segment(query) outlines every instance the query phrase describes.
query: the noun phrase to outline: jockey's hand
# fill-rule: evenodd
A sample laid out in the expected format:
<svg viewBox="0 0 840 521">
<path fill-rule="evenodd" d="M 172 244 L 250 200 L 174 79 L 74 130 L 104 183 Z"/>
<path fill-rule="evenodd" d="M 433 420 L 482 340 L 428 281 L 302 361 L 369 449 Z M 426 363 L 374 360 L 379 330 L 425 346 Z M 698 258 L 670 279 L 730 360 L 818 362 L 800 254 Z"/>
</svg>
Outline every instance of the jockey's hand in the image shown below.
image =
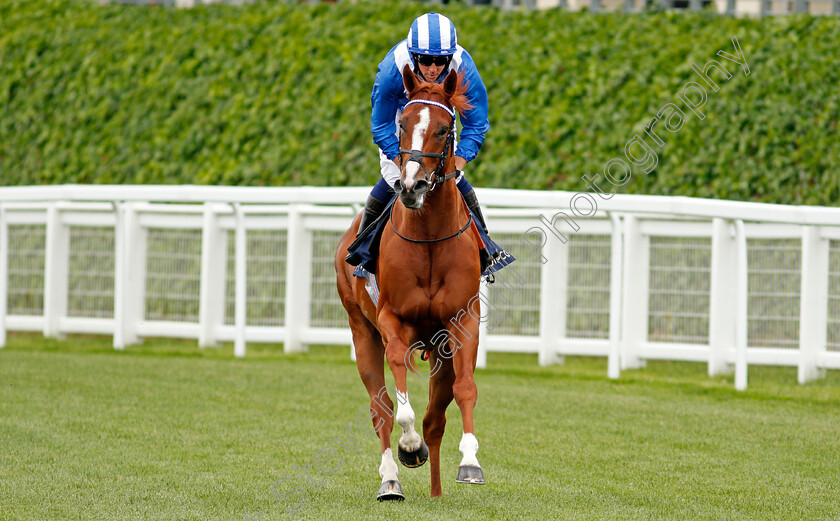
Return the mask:
<svg viewBox="0 0 840 521">
<path fill-rule="evenodd" d="M 467 163 L 466 159 L 462 157 L 456 155 L 454 158 L 455 168 L 458 170 L 463 170 Z"/>
</svg>

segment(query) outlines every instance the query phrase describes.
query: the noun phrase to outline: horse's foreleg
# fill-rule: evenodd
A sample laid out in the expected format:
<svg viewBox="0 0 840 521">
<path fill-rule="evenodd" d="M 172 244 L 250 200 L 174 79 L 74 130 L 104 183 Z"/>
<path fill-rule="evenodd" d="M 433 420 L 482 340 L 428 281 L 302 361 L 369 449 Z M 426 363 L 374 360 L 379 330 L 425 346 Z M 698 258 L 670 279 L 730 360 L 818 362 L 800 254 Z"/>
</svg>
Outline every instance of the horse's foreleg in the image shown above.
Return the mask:
<svg viewBox="0 0 840 521">
<path fill-rule="evenodd" d="M 429 361 L 431 367 L 437 366 L 440 360 L 439 370 L 431 377 L 429 385 L 429 402 L 423 422 L 423 434 L 428 444 L 429 450 L 431 481 L 431 497 L 437 497 L 442 495 L 440 472 L 440 448 L 446 422 L 445 412 L 453 397 L 453 385 L 455 377 L 451 360 L 442 357 L 434 350 Z"/>
<path fill-rule="evenodd" d="M 463 424 L 463 434 L 459 446 L 462 456 L 456 481 L 460 483 L 469 483 L 484 484 L 483 473 L 477 459 L 478 442 L 474 432 L 473 413 L 477 398 L 477 388 L 474 378 L 474 373 L 478 349 L 478 321 L 470 316 L 469 321 L 464 320 L 457 326 L 451 323 L 448 328 L 450 333 L 456 340 L 456 345 L 453 357 L 453 365 L 455 376 L 455 381 L 453 387 L 453 394 L 461 412 Z"/>
<path fill-rule="evenodd" d="M 423 465 L 428 458 L 428 448 L 414 428 L 415 414 L 410 402 L 407 390 L 407 377 L 406 356 L 410 356 L 409 349 L 402 337 L 403 327 L 399 319 L 391 313 L 383 310 L 377 319 L 383 339 L 387 342 L 385 350 L 386 358 L 395 380 L 397 404 L 396 420 L 402 429 L 403 433 L 398 442 L 398 456 L 401 462 L 407 467 L 413 468 Z"/>
<path fill-rule="evenodd" d="M 381 461 L 379 472 L 382 479 L 380 488 L 377 495 L 377 500 L 400 500 L 404 499 L 398 479 L 398 467 L 392 455 L 390 438 L 393 427 L 393 404 L 386 392 L 382 392 L 385 386 L 384 369 L 384 347 L 377 331 L 362 315 L 360 309 L 348 310 L 355 349 L 358 370 L 369 396 L 373 427 L 380 440 L 381 450 Z"/>
</svg>

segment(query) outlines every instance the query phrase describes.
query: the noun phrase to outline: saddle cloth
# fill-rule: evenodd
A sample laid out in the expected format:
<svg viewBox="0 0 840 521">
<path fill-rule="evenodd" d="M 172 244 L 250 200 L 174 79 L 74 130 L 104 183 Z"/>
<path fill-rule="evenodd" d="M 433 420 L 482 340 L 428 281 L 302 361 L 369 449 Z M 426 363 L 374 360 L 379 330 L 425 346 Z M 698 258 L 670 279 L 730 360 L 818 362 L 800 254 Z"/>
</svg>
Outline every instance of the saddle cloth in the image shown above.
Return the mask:
<svg viewBox="0 0 840 521">
<path fill-rule="evenodd" d="M 354 276 L 368 279 L 365 284 L 365 288 L 372 301 L 374 306 L 378 306 L 379 293 L 379 289 L 375 274 L 369 272 L 360 265 L 354 269 Z"/>
</svg>

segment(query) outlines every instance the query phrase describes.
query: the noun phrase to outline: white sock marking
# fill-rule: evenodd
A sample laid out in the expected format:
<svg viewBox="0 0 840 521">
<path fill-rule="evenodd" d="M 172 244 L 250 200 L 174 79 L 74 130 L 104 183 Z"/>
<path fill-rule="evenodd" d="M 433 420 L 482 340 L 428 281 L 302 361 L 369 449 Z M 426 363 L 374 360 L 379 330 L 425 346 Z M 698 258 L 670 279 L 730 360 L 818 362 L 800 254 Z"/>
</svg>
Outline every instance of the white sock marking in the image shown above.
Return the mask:
<svg viewBox="0 0 840 521">
<path fill-rule="evenodd" d="M 476 457 L 477 451 L 479 447 L 477 439 L 472 433 L 463 433 L 463 435 L 459 445 L 459 450 L 463 456 L 459 466 L 470 465 L 480 467 L 480 466 Z"/>
<path fill-rule="evenodd" d="M 381 464 L 379 468 L 379 472 L 382 478 L 382 483 L 393 480 L 398 480 L 398 475 L 399 469 L 392 455 L 392 450 L 389 448 L 382 453 Z"/>
<path fill-rule="evenodd" d="M 415 414 L 410 404 L 407 393 L 403 394 L 397 390 L 397 400 L 398 406 L 396 416 L 396 420 L 403 430 L 403 434 L 399 440 L 399 446 L 408 451 L 415 451 L 421 446 L 422 440 L 420 436 L 414 429 Z"/>
</svg>

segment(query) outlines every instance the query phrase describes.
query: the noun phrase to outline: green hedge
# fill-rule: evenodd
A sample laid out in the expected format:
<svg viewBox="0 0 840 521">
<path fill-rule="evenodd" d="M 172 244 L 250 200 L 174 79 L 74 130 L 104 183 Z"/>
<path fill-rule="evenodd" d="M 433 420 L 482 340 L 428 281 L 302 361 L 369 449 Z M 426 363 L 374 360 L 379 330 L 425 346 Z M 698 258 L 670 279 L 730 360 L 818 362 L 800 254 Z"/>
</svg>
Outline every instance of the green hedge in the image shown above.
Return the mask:
<svg viewBox="0 0 840 521">
<path fill-rule="evenodd" d="M 100 4 L 86 0 L 0 1 L 0 170 L 4 184 L 93 183 L 185 183 L 239 185 L 369 185 L 378 179 L 378 158 L 369 133 L 369 96 L 377 62 L 406 32 L 411 20 L 432 6 L 400 1 L 367 1 L 314 5 L 263 3 L 242 7 L 211 5 L 188 10 Z M 840 18 L 803 15 L 739 20 L 707 13 L 588 14 L 557 11 L 511 12 L 453 5 L 440 8 L 457 23 L 460 41 L 475 57 L 490 94 L 492 127 L 479 158 L 467 168 L 474 185 L 499 187 L 584 190 L 580 175 L 601 172 L 608 159 L 622 156 L 625 143 L 687 82 L 695 79 L 690 63 L 705 64 L 720 49 L 733 53 L 730 37 L 737 36 L 752 72 L 746 77 L 737 65 L 725 62 L 734 77 L 709 96 L 703 121 L 691 115 L 680 132 L 664 136 L 657 169 L 647 176 L 635 171 L 624 192 L 834 205 L 840 195 L 839 90 Z"/>
</svg>

